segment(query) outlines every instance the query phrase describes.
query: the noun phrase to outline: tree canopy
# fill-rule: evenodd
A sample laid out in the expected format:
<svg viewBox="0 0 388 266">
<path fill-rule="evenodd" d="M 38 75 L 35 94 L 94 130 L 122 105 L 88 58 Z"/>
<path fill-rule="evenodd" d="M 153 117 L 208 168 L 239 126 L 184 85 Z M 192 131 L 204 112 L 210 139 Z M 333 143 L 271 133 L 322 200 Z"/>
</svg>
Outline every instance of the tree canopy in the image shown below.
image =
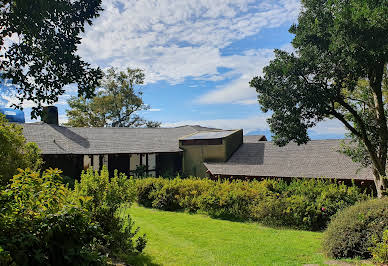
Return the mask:
<svg viewBox="0 0 388 266">
<path fill-rule="evenodd" d="M 71 97 L 68 102 L 71 109 L 66 111 L 69 119 L 65 125 L 77 127 L 143 127 L 159 127 L 161 123 L 153 121 L 149 121 L 143 118 L 138 112 L 148 110 L 150 107 L 143 102 L 141 89 L 140 85 L 144 83 L 145 76 L 143 70 L 127 68 L 127 71 L 120 71 L 114 68 L 109 68 L 101 81 L 101 87 L 96 96 L 90 99 L 86 99 L 83 97 Z"/>
<path fill-rule="evenodd" d="M 102 9 L 100 0 L 77 0 L 73 1 L 65 0 L 0 0 L 0 78 L 4 81 L 10 81 L 14 84 L 19 103 L 15 106 L 20 108 L 23 101 L 28 100 L 33 101 L 37 106 L 33 108 L 32 117 L 35 118 L 40 112 L 43 103 L 49 105 L 58 101 L 58 97 L 64 93 L 64 86 L 75 82 L 78 86 L 78 94 L 88 98 L 92 96 L 101 76 L 100 68 L 94 68 L 88 63 L 82 60 L 80 56 L 76 54 L 77 48 L 81 40 L 80 35 L 84 30 L 85 24 L 92 25 L 92 19 L 97 17 Z"/>
<path fill-rule="evenodd" d="M 298 24 L 292 25 L 289 31 L 295 35 L 292 44 L 295 52 L 275 50 L 275 58 L 264 69 L 264 77 L 254 77 L 249 84 L 258 91 L 258 99 L 263 111 L 273 111 L 272 117 L 268 120 L 275 144 L 284 145 L 291 141 L 301 144 L 309 142 L 308 130 L 322 120 L 335 118 L 342 122 L 358 145 L 358 151 L 364 150 L 364 163 L 369 161 L 373 166 L 376 186 L 380 196 L 387 186 L 386 173 L 386 166 L 388 142 L 386 87 L 383 86 L 384 77 L 387 73 L 388 51 L 388 0 L 382 0 L 302 0 L 303 7 L 298 19 Z M 346 149 L 353 159 L 360 161 L 362 156 L 355 154 L 356 150 Z"/>
</svg>

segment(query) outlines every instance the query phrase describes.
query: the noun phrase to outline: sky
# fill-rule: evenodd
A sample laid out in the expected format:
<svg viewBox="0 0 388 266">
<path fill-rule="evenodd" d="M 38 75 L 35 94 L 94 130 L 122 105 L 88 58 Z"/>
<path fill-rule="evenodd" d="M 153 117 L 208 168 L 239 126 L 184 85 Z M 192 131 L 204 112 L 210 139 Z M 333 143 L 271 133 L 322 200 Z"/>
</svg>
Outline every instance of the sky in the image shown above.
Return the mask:
<svg viewBox="0 0 388 266">
<path fill-rule="evenodd" d="M 265 134 L 269 139 L 271 135 L 266 119 L 271 115 L 261 112 L 255 89 L 250 87 L 248 83 L 253 77 L 262 75 L 262 70 L 274 56 L 273 49 L 292 51 L 291 41 L 293 37 L 288 31 L 289 27 L 296 22 L 301 6 L 298 0 L 260 1 L 246 0 L 103 0 L 104 10 L 91 27 L 87 27 L 78 50 L 79 55 L 94 66 L 99 66 L 104 69 L 114 66 L 122 70 L 128 67 L 144 69 L 146 77 L 145 84 L 142 89 L 144 102 L 150 105 L 151 109 L 143 113 L 144 118 L 159 121 L 166 127 L 186 125 L 199 125 L 227 129 L 244 129 L 244 134 Z M 345 130 L 338 120 L 329 120 L 321 123 L 309 131 L 311 139 L 336 138 L 343 138 Z M 69 85 L 57 104 L 60 115 L 60 122 L 66 122 L 67 99 L 78 91 L 76 85 Z M 14 97 L 3 94 L 3 105 L 9 105 L 15 101 Z M 31 103 L 24 104 L 27 121 L 32 121 L 29 116 Z"/>
</svg>

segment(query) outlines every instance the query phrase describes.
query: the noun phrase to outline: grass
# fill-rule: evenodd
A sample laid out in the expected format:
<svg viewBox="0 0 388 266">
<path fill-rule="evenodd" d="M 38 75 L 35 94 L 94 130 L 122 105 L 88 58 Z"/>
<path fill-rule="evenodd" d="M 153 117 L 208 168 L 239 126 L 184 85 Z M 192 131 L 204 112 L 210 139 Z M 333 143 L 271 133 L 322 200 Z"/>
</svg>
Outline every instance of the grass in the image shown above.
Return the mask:
<svg viewBox="0 0 388 266">
<path fill-rule="evenodd" d="M 203 215 L 193 215 L 185 213 L 167 212 L 136 206 L 121 210 L 130 213 L 137 226 L 141 227 L 141 231 L 147 234 L 148 243 L 144 251 L 145 255 L 132 262 L 133 264 L 179 265 L 288 265 L 323 264 L 326 259 L 321 252 L 321 241 L 322 233 L 287 229 L 275 229 L 262 226 L 256 223 L 246 223 L 212 219 Z"/>
</svg>

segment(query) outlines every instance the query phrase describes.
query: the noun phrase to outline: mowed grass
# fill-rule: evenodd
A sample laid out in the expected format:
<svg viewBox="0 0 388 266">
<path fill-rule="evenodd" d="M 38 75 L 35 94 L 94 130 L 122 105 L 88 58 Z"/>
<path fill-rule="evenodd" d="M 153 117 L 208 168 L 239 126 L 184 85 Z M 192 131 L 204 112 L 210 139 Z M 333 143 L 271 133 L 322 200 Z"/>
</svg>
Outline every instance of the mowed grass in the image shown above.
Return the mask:
<svg viewBox="0 0 388 266">
<path fill-rule="evenodd" d="M 275 229 L 262 226 L 256 223 L 245 223 L 214 219 L 201 215 L 192 215 L 185 213 L 168 212 L 136 206 L 120 210 L 130 213 L 137 226 L 141 227 L 141 232 L 147 234 L 148 243 L 144 251 L 144 256 L 133 263 L 139 265 L 143 264 L 176 265 L 288 265 L 323 264 L 325 259 L 321 249 L 321 241 L 322 233 L 285 229 Z"/>
</svg>

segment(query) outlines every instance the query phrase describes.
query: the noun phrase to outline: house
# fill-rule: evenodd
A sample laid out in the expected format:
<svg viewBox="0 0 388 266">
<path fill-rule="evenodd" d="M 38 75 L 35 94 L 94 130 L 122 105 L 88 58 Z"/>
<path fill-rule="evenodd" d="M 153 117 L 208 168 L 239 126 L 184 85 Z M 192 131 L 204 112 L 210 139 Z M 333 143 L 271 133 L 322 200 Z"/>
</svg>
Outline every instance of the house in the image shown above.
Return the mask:
<svg viewBox="0 0 388 266">
<path fill-rule="evenodd" d="M 116 169 L 121 172 L 131 175 L 135 174 L 140 165 L 144 166 L 146 176 L 172 176 L 179 173 L 185 176 L 192 176 L 220 178 L 257 178 L 276 177 L 288 179 L 296 177 L 301 178 L 326 178 L 339 180 L 347 183 L 354 182 L 360 184 L 373 186 L 373 176 L 370 168 L 362 168 L 348 157 L 338 152 L 341 140 L 314 140 L 305 145 L 298 145 L 291 143 L 283 147 L 278 147 L 261 135 L 249 136 L 243 136 L 243 130 L 225 130 L 195 126 L 186 126 L 171 128 L 75 128 L 58 126 L 55 111 L 45 119 L 46 123 L 40 123 L 22 124 L 27 141 L 35 142 L 40 148 L 47 167 L 55 167 L 63 169 L 65 175 L 78 177 L 82 170 L 92 167 L 97 171 L 106 165 L 111 173 Z"/>
</svg>

